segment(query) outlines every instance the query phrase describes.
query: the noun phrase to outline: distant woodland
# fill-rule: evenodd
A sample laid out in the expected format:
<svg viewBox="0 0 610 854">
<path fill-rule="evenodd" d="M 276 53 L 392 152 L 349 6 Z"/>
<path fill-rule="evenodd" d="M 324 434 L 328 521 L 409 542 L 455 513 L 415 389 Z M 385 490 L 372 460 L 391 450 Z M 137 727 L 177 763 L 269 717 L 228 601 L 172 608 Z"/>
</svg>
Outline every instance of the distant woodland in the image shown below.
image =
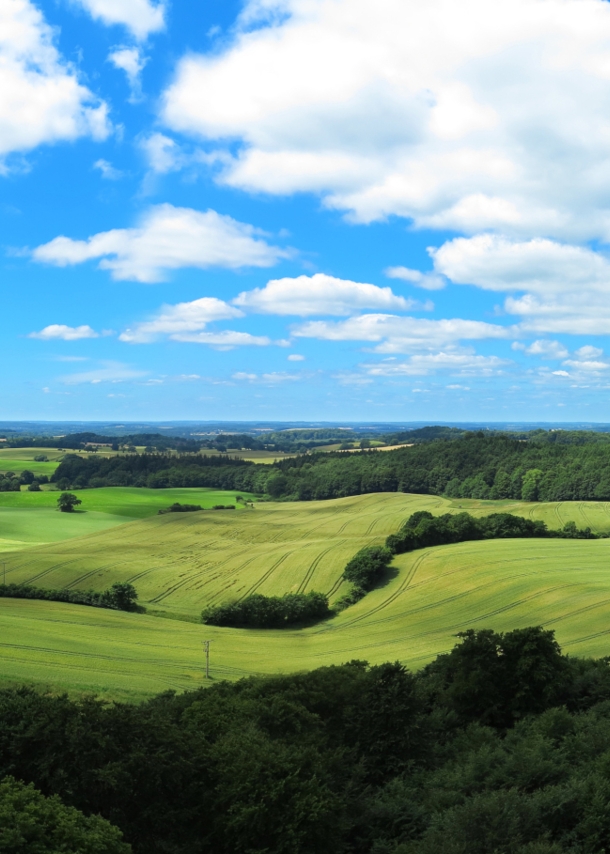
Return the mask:
<svg viewBox="0 0 610 854">
<path fill-rule="evenodd" d="M 109 486 L 184 487 L 209 487 L 267 494 L 276 499 L 301 500 L 319 500 L 375 492 L 403 492 L 442 495 L 455 498 L 505 499 L 536 501 L 583 500 L 610 500 L 610 434 L 560 431 L 528 434 L 523 438 L 497 433 L 462 433 L 457 431 L 448 438 L 433 438 L 391 451 L 364 450 L 355 452 L 309 453 L 282 460 L 272 465 L 259 465 L 226 455 L 147 453 L 88 459 L 68 454 L 51 478 L 63 489 Z"/>
</svg>

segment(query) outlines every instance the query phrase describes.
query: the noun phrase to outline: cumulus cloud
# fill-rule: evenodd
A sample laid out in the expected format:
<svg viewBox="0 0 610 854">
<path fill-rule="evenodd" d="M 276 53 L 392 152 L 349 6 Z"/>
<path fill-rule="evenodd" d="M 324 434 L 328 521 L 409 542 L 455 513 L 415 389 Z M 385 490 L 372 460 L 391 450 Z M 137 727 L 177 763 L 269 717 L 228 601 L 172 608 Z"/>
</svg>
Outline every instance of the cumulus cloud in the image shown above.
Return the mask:
<svg viewBox="0 0 610 854">
<path fill-rule="evenodd" d="M 409 310 L 417 305 L 415 301 L 395 295 L 389 287 L 381 288 L 375 285 L 340 279 L 325 274 L 319 273 L 312 276 L 303 275 L 295 278 L 285 278 L 269 281 L 265 287 L 243 292 L 233 301 L 235 305 L 257 312 L 280 315 L 310 316 L 315 315 L 348 315 L 364 309 Z"/>
<path fill-rule="evenodd" d="M 375 352 L 394 353 L 413 353 L 455 346 L 460 340 L 504 339 L 512 333 L 509 328 L 480 321 L 457 319 L 431 320 L 382 314 L 367 314 L 341 321 L 311 321 L 303 324 L 293 330 L 293 336 L 335 341 L 358 341 L 375 343 Z"/>
<path fill-rule="evenodd" d="M 517 241 L 494 235 L 487 234 L 469 238 L 458 238 L 444 244 L 438 249 L 430 249 L 436 271 L 458 284 L 470 284 L 489 291 L 525 293 L 505 298 L 504 308 L 510 314 L 521 315 L 521 330 L 532 332 L 587 334 L 607 334 L 610 330 L 610 261 L 605 255 L 589 248 L 564 244 L 547 239 L 538 238 L 527 241 Z"/>
<path fill-rule="evenodd" d="M 148 343 L 161 336 L 167 335 L 176 340 L 176 336 L 202 331 L 210 322 L 235 318 L 243 316 L 243 312 L 216 298 L 205 297 L 194 301 L 164 306 L 156 316 L 151 320 L 139 323 L 132 328 L 126 330 L 119 336 L 119 340 L 130 343 Z"/>
<path fill-rule="evenodd" d="M 291 354 L 287 357 L 288 361 L 291 361 L 295 362 L 298 361 L 304 361 L 305 359 L 306 358 L 302 355 L 298 354 Z"/>
<path fill-rule="evenodd" d="M 0 172 L 5 171 L 4 158 L 11 153 L 28 151 L 41 144 L 73 140 L 83 135 L 103 140 L 110 131 L 106 105 L 95 97 L 90 90 L 80 83 L 74 70 L 62 58 L 54 45 L 53 32 L 38 9 L 27 0 L 4 0 L 0 6 Z"/>
<path fill-rule="evenodd" d="M 141 96 L 141 88 L 140 75 L 147 61 L 138 47 L 117 47 L 109 54 L 108 59 L 116 68 L 123 71 L 126 75 L 131 91 L 131 96 L 130 100 L 137 101 Z"/>
<path fill-rule="evenodd" d="M 443 277 L 433 273 L 423 273 L 419 271 L 401 266 L 390 267 L 385 270 L 385 275 L 391 278 L 404 280 L 417 286 L 429 290 L 438 290 L 444 288 L 447 283 Z"/>
<path fill-rule="evenodd" d="M 344 210 L 355 220 L 366 222 L 396 215 L 412 219 L 416 225 L 474 233 L 489 228 L 526 238 L 541 233 L 563 239 L 610 238 L 608 140 L 610 129 L 610 6 L 602 0 L 465 0 L 457 5 L 440 0 L 278 0 L 271 3 L 249 0 L 243 21 L 259 17 L 256 27 L 244 25 L 222 53 L 184 56 L 163 99 L 162 116 L 168 127 L 210 142 L 230 153 L 230 160 L 219 179 L 236 188 L 282 194 L 300 191 L 320 192 L 329 207 Z"/>
<path fill-rule="evenodd" d="M 121 25 L 127 28 L 137 39 L 142 40 L 152 33 L 163 29 L 165 25 L 165 7 L 163 3 L 154 4 L 146 0 L 72 0 L 83 7 L 95 20 L 100 20 L 105 26 L 116 25 Z"/>
<path fill-rule="evenodd" d="M 560 359 L 568 357 L 568 351 L 566 347 L 558 341 L 550 340 L 535 340 L 531 345 L 527 346 L 516 342 L 512 345 L 514 350 L 521 349 L 528 355 L 539 356 L 544 359 Z"/>
<path fill-rule="evenodd" d="M 30 333 L 28 337 L 41 340 L 60 340 L 69 341 L 96 338 L 100 335 L 88 325 L 83 325 L 76 327 L 72 327 L 61 324 L 50 324 L 40 331 Z"/>
<path fill-rule="evenodd" d="M 246 266 L 269 267 L 288 254 L 284 250 L 268 244 L 256 228 L 211 210 L 204 212 L 162 204 L 150 208 L 137 228 L 117 229 L 99 233 L 85 240 L 76 240 L 61 236 L 35 249 L 32 254 L 34 260 L 59 266 L 75 265 L 93 259 L 101 258 L 99 268 L 110 270 L 114 280 L 132 280 L 151 283 L 164 280 L 170 270 L 186 267 L 207 268 L 215 266 L 236 269 Z"/>
<path fill-rule="evenodd" d="M 164 174 L 179 169 L 184 164 L 184 159 L 180 148 L 174 140 L 163 134 L 156 132 L 140 140 L 140 147 L 143 152 L 149 168 L 153 173 Z"/>
</svg>

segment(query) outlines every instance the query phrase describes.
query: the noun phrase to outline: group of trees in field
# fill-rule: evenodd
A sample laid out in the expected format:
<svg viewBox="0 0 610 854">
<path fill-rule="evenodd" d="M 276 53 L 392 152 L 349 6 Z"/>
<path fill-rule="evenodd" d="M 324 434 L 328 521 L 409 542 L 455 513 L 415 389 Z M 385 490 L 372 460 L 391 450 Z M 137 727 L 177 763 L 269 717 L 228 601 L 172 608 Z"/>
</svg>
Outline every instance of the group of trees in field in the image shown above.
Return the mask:
<svg viewBox="0 0 610 854">
<path fill-rule="evenodd" d="M 574 522 L 567 522 L 561 530 L 549 530 L 544 522 L 527 519 L 508 513 L 494 513 L 477 518 L 466 512 L 436 516 L 428 511 L 417 511 L 404 523 L 399 532 L 388 536 L 386 540 L 386 546 L 394 555 L 425 547 L 436 546 L 473 540 L 515 538 L 547 537 L 569 539 L 596 539 L 602 536 L 592 532 L 590 528 L 578 529 Z"/>
<path fill-rule="evenodd" d="M 90 697 L 80 699 L 23 688 L 0 689 L 0 815 L 0 852 L 16 854 L 236 854 L 492 854 L 597 854 L 610 848 L 610 668 L 606 660 L 594 661 L 563 656 L 551 632 L 535 627 L 500 633 L 487 630 L 463 632 L 456 647 L 414 674 L 395 662 L 371 667 L 360 661 L 299 674 L 250 678 L 178 695 L 169 691 L 139 705 L 102 702 Z"/>
<path fill-rule="evenodd" d="M 443 495 L 454 498 L 541 501 L 570 500 L 610 500 L 610 447 L 608 434 L 587 434 L 586 442 L 579 433 L 554 439 L 559 433 L 534 434 L 526 439 L 480 432 L 424 441 L 388 452 L 336 453 L 314 453 L 288 458 L 265 467 L 233 457 L 192 454 L 169 456 L 150 454 L 87 459 L 68 453 L 51 478 L 62 489 L 109 486 L 182 487 L 207 487 L 269 495 L 275 499 L 304 500 L 335 498 L 364 493 L 395 491 Z"/>
<path fill-rule="evenodd" d="M 209 625 L 243 628 L 277 629 L 303 625 L 310 622 L 314 622 L 331 617 L 333 613 L 329 608 L 328 597 L 321 593 L 312 591 L 308 593 L 292 593 L 281 596 L 267 596 L 260 594 L 252 594 L 240 600 L 206 608 L 201 614 L 202 622 Z"/>
<path fill-rule="evenodd" d="M 35 475 L 31 470 L 24 470 L 19 474 L 11 472 L 0 473 L 0 492 L 20 491 L 22 485 L 27 485 L 29 491 L 40 491 L 40 485 L 49 482 L 49 477 L 46 475 Z"/>
<path fill-rule="evenodd" d="M 137 604 L 138 594 L 132 584 L 125 582 L 116 582 L 108 589 L 104 591 L 84 590 L 66 588 L 56 589 L 41 588 L 24 583 L 0 584 L 0 597 L 7 598 L 53 601 L 133 612 L 141 609 Z"/>
</svg>

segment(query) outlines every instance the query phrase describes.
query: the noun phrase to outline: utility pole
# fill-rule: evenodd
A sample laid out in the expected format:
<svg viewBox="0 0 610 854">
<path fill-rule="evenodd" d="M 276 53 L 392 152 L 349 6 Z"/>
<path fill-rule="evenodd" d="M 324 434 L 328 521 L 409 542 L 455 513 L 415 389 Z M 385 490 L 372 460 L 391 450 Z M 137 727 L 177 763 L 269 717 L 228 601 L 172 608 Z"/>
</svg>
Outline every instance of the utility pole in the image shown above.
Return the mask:
<svg viewBox="0 0 610 854">
<path fill-rule="evenodd" d="M 203 647 L 206 658 L 206 679 L 209 679 L 209 660 L 210 640 L 204 640 L 203 643 Z"/>
<path fill-rule="evenodd" d="M 6 564 L 7 563 L 3 562 L 3 577 L 4 575 L 3 583 L 5 587 L 6 585 Z"/>
</svg>

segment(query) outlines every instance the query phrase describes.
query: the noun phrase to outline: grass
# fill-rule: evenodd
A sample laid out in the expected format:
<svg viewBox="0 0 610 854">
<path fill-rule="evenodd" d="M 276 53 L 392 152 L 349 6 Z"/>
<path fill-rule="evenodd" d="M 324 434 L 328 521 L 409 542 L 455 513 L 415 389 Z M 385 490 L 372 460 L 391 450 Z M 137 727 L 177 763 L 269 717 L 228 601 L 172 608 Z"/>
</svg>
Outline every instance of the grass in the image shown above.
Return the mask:
<svg viewBox="0 0 610 854">
<path fill-rule="evenodd" d="M 456 544 L 403 555 L 395 559 L 396 574 L 386 584 L 334 619 L 304 630 L 260 631 L 217 628 L 194 622 L 204 605 L 257 592 L 275 595 L 291 591 L 320 590 L 334 598 L 342 593 L 341 573 L 347 560 L 363 545 L 380 542 L 416 509 L 430 509 L 433 513 L 468 511 L 480 516 L 500 509 L 543 520 L 555 528 L 571 521 L 600 530 L 610 530 L 610 505 L 599 503 L 528 504 L 511 502 L 453 501 L 434 497 L 384 493 L 323 502 L 258 504 L 254 510 L 156 516 L 43 546 L 4 553 L 8 581 L 28 582 L 41 586 L 104 589 L 117 580 L 128 580 L 136 586 L 149 614 L 131 615 L 55 603 L 0 600 L 0 680 L 42 683 L 76 692 L 96 691 L 108 697 L 136 699 L 169 688 L 180 690 L 202 684 L 202 639 L 212 639 L 212 671 L 215 679 L 311 668 L 358 658 L 374 663 L 397 659 L 416 669 L 454 644 L 456 632 L 471 626 L 502 630 L 539 623 L 554 629 L 566 652 L 599 656 L 610 653 L 610 572 L 610 541 L 510 540 Z M 176 500 L 193 502 L 195 490 L 149 490 L 107 489 L 82 493 L 100 508 L 80 517 L 112 515 L 109 510 L 130 504 L 134 516 L 157 500 L 163 507 Z M 13 499 L 41 496 L 15 493 Z"/>
<path fill-rule="evenodd" d="M 540 541 L 518 540 L 467 543 L 426 550 L 397 558 L 398 574 L 385 587 L 372 591 L 364 600 L 326 623 L 300 631 L 260 631 L 229 629 L 54 603 L 0 600 L 0 672 L 5 683 L 24 679 L 75 692 L 95 691 L 112 698 L 135 699 L 170 688 L 181 690 L 204 685 L 202 640 L 211 639 L 211 667 L 213 679 L 234 679 L 251 674 L 288 672 L 359 659 L 376 663 L 396 659 L 415 669 L 454 645 L 456 632 L 469 627 L 489 627 L 500 631 L 538 623 L 554 629 L 563 648 L 572 654 L 602 656 L 610 652 L 610 576 L 607 571 L 610 541 Z"/>
<path fill-rule="evenodd" d="M 37 544 L 52 543 L 99 532 L 130 521 L 157 515 L 159 510 L 167 507 L 174 502 L 198 504 L 207 509 L 216 504 L 235 504 L 235 492 L 206 489 L 178 489 L 156 490 L 121 487 L 75 491 L 83 503 L 77 512 L 72 514 L 60 513 L 56 510 L 58 492 L 0 492 L 0 554 L 7 560 L 6 553 Z M 241 497 L 250 498 L 249 494 L 245 493 Z M 100 545 L 100 549 L 105 549 L 105 545 Z"/>
<path fill-rule="evenodd" d="M 209 508 L 216 504 L 236 504 L 235 497 L 240 494 L 244 499 L 255 498 L 248 493 L 200 488 L 152 489 L 133 487 L 105 487 L 105 488 L 86 490 L 69 490 L 83 502 L 79 508 L 78 516 L 90 511 L 113 514 L 124 517 L 123 521 L 145 518 L 157 514 L 159 509 L 163 509 L 176 502 L 183 503 L 198 504 L 205 508 Z M 58 492 L 25 492 L 0 492 L 0 508 L 11 508 L 33 509 L 57 507 Z"/>
</svg>

